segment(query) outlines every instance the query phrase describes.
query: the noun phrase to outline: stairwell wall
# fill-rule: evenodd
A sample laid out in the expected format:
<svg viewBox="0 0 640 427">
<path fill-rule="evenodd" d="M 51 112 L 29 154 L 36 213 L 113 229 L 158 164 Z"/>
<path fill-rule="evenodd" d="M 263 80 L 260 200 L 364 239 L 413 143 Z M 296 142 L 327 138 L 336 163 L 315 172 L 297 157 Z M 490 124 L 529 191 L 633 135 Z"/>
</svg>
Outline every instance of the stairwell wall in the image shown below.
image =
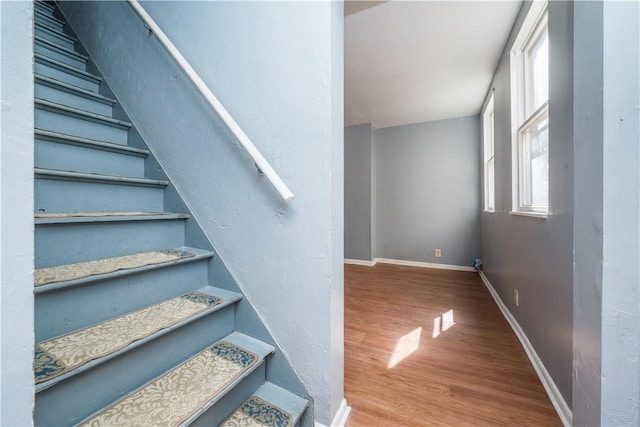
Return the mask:
<svg viewBox="0 0 640 427">
<path fill-rule="evenodd" d="M 60 2 L 60 7 L 142 136 L 215 248 L 219 256 L 269 328 L 314 399 L 316 421 L 329 425 L 343 400 L 343 272 L 343 219 L 342 2 L 175 2 L 143 2 L 144 6 L 297 196 L 290 204 L 283 203 L 266 179 L 259 177 L 251 160 L 217 116 L 125 2 Z"/>
<path fill-rule="evenodd" d="M 0 329 L 0 426 L 31 426 L 34 400 L 33 355 L 34 337 L 34 308 L 33 285 L 34 253 L 33 186 L 34 130 L 33 37 L 33 3 L 28 1 L 15 2 L 0 2 L 0 217 Z"/>
</svg>

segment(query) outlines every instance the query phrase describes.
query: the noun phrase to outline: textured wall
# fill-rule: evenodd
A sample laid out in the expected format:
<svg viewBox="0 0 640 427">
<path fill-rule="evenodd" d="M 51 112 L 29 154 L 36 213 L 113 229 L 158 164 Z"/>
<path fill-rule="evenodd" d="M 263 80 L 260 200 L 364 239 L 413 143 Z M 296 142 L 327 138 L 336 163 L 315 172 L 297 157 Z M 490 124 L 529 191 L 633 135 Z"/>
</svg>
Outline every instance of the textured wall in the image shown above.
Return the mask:
<svg viewBox="0 0 640 427">
<path fill-rule="evenodd" d="M 571 4 L 566 2 L 549 2 L 550 78 L 549 182 L 550 214 L 546 219 L 510 215 L 512 188 L 512 168 L 509 52 L 530 4 L 524 4 L 499 63 L 492 84 L 495 91 L 495 153 L 496 211 L 481 213 L 481 249 L 484 271 L 505 304 L 521 326 L 569 406 L 572 402 L 573 254 L 573 103 L 572 57 L 573 47 Z M 513 289 L 519 291 L 519 307 L 513 303 Z"/>
<path fill-rule="evenodd" d="M 0 325 L 1 329 L 0 354 L 1 385 L 0 398 L 0 425 L 25 426 L 32 424 L 34 383 L 32 366 L 34 338 L 33 286 L 34 250 L 33 193 L 33 50 L 32 1 L 0 2 L 0 141 L 0 216 L 1 220 L 0 237 L 0 284 Z"/>
<path fill-rule="evenodd" d="M 480 124 L 478 116 L 469 117 L 379 129 L 375 130 L 376 231 L 377 237 L 375 257 L 458 265 L 471 265 L 473 259 L 479 255 Z M 442 258 L 435 258 L 435 248 L 442 249 Z"/>
<path fill-rule="evenodd" d="M 343 230 L 342 3 L 326 2 L 167 2 L 143 2 L 145 7 L 297 196 L 289 205 L 281 201 L 266 179 L 258 176 L 250 158 L 163 50 L 125 3 L 111 2 L 63 3 L 62 8 L 122 104 L 233 276 L 271 331 L 315 399 L 316 420 L 328 425 L 343 397 L 342 292 Z"/>
<path fill-rule="evenodd" d="M 575 227 L 574 342 L 573 409 L 575 425 L 636 426 L 640 424 L 640 366 L 637 359 L 640 349 L 640 213 L 640 152 L 638 144 L 640 136 L 640 7 L 637 2 L 578 2 L 574 5 L 575 47 L 574 88 L 575 92 Z"/>
</svg>

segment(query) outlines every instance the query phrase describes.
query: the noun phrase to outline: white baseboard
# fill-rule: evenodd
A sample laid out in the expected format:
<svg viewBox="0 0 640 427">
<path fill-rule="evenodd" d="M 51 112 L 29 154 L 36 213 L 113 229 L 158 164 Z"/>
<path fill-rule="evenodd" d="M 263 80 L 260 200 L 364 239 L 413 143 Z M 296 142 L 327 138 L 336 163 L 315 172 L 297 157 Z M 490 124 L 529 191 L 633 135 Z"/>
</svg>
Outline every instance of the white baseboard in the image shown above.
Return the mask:
<svg viewBox="0 0 640 427">
<path fill-rule="evenodd" d="M 422 262 L 403 260 L 383 258 L 375 258 L 371 261 L 365 260 L 347 259 L 343 260 L 345 264 L 349 264 L 367 266 L 374 266 L 378 263 L 392 264 L 397 265 L 409 266 L 427 268 L 441 269 L 450 270 L 472 272 L 477 270 L 471 266 L 464 266 L 445 264 L 432 263 Z"/>
<path fill-rule="evenodd" d="M 345 427 L 351 411 L 351 407 L 347 405 L 346 399 L 343 399 L 339 408 L 330 425 L 328 426 L 325 425 L 316 421 L 315 423 L 315 427 Z"/>
<path fill-rule="evenodd" d="M 505 305 L 484 273 L 480 271 L 480 276 L 500 310 L 518 338 L 543 385 L 564 426 L 569 427 L 572 425 L 572 412 L 554 382 L 532 345 L 516 320 Z"/>
<path fill-rule="evenodd" d="M 363 260 L 351 259 L 344 259 L 344 263 L 347 264 L 357 265 L 366 266 L 371 266 L 375 265 L 374 261 Z"/>
</svg>

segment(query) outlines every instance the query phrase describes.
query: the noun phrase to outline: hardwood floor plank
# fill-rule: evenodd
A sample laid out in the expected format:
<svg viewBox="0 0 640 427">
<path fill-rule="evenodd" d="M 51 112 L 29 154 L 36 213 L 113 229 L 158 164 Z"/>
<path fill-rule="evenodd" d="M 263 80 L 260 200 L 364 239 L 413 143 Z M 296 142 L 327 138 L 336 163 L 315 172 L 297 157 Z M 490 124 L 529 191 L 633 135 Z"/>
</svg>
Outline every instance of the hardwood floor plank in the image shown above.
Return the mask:
<svg viewBox="0 0 640 427">
<path fill-rule="evenodd" d="M 345 265 L 345 396 L 352 408 L 348 427 L 427 426 L 500 426 L 504 425 L 555 426 L 562 425 L 546 393 L 517 338 L 505 320 L 478 276 L 474 273 L 381 264 L 372 267 Z"/>
</svg>

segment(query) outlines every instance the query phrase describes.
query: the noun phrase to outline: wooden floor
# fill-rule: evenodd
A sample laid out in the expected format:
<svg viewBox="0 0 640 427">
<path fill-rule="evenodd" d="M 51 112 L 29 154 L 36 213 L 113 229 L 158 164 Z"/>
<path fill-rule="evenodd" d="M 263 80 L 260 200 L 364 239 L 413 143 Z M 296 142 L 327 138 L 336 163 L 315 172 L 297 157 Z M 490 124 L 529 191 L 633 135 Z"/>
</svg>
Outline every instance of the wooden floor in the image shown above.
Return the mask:
<svg viewBox="0 0 640 427">
<path fill-rule="evenodd" d="M 505 426 L 509 425 L 562 426 L 560 421 L 519 342 L 476 273 L 378 264 L 374 267 L 345 265 L 345 396 L 352 409 L 348 427 L 403 426 Z"/>
</svg>

